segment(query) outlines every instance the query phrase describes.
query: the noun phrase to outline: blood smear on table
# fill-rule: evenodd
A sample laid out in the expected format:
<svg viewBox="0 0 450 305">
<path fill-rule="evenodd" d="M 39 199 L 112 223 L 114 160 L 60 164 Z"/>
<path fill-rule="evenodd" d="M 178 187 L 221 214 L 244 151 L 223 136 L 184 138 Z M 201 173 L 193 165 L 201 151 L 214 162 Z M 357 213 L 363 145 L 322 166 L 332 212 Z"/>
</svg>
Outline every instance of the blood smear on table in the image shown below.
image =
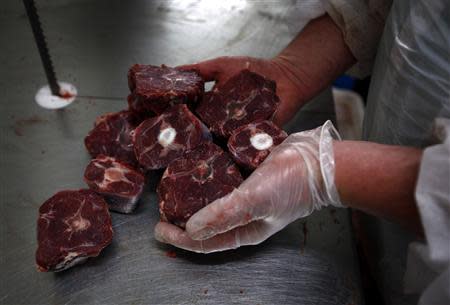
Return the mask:
<svg viewBox="0 0 450 305">
<path fill-rule="evenodd" d="M 167 257 L 174 258 L 178 257 L 177 256 L 175 251 L 168 251 L 165 253 Z"/>
</svg>

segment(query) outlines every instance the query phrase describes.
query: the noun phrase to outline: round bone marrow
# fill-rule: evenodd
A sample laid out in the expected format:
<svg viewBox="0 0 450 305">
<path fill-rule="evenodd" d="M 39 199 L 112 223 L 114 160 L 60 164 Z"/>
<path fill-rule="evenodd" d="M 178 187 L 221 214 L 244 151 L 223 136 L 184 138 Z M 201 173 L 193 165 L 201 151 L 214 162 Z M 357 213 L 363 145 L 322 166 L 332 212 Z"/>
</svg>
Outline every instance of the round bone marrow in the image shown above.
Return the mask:
<svg viewBox="0 0 450 305">
<path fill-rule="evenodd" d="M 145 120 L 134 130 L 133 139 L 135 153 L 140 164 L 147 169 L 158 169 L 165 168 L 171 161 L 182 156 L 186 151 L 191 150 L 203 142 L 211 140 L 211 135 L 205 125 L 183 104 L 179 104 L 172 107 L 159 116 Z"/>
<path fill-rule="evenodd" d="M 228 149 L 236 163 L 241 166 L 247 169 L 252 170 L 256 169 L 264 160 L 269 154 L 275 146 L 279 145 L 287 136 L 286 132 L 281 129 L 270 121 L 263 121 L 261 122 L 253 123 L 243 126 L 232 133 L 228 141 Z"/>
</svg>

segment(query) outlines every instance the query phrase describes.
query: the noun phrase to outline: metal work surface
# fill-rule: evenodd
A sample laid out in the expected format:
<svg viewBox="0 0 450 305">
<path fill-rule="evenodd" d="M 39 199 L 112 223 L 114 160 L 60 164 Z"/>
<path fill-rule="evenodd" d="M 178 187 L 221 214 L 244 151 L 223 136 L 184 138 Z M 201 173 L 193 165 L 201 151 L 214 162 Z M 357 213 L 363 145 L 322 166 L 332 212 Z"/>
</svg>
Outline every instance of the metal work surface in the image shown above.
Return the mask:
<svg viewBox="0 0 450 305">
<path fill-rule="evenodd" d="M 53 111 L 40 108 L 34 101 L 34 94 L 46 81 L 24 10 L 20 3 L 10 1 L 5 4 L 0 16 L 0 35 L 8 41 L 0 50 L 2 73 L 0 79 L 1 173 L 0 238 L 1 266 L 0 304 L 218 304 L 361 304 L 359 272 L 347 210 L 325 209 L 306 219 L 299 220 L 260 245 L 211 255 L 194 254 L 158 243 L 153 237 L 153 228 L 159 217 L 154 189 L 159 177 L 155 174 L 136 212 L 132 215 L 112 214 L 115 235 L 112 244 L 105 249 L 99 257 L 61 273 L 38 273 L 33 259 L 36 246 L 36 223 L 39 206 L 58 190 L 85 188 L 82 177 L 89 158 L 82 141 L 98 115 L 126 108 L 127 89 L 126 72 L 132 63 L 145 63 L 175 65 L 223 55 L 273 56 L 291 40 L 294 34 L 283 20 L 293 7 L 288 2 L 202 1 L 141 1 L 37 1 L 58 78 L 76 85 L 81 97 L 64 110 Z M 315 127 L 335 115 L 329 90 L 300 112 L 287 129 L 291 132 Z M 299 20 L 299 30 L 306 20 Z"/>
</svg>

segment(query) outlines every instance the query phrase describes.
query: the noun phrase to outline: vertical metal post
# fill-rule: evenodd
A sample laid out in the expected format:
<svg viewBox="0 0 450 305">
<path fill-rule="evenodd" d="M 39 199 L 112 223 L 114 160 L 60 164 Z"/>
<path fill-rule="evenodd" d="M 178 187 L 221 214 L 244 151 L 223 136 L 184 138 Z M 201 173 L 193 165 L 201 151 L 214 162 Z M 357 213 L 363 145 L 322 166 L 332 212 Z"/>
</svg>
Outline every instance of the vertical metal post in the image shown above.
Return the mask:
<svg viewBox="0 0 450 305">
<path fill-rule="evenodd" d="M 39 52 L 50 88 L 53 95 L 60 96 L 60 87 L 57 81 L 52 62 L 46 42 L 41 25 L 34 1 L 35 0 L 23 0 L 27 13 L 34 36 Z"/>
</svg>

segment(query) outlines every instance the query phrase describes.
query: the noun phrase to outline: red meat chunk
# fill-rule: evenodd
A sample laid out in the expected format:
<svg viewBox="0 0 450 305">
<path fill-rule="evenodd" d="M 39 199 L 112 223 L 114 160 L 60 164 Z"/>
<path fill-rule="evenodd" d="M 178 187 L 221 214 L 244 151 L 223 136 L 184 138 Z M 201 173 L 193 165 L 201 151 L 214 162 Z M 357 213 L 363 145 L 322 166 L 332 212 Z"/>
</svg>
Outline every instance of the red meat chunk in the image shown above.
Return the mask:
<svg viewBox="0 0 450 305">
<path fill-rule="evenodd" d="M 256 169 L 264 160 L 267 157 L 274 147 L 284 141 L 287 136 L 286 132 L 281 129 L 270 121 L 261 121 L 263 122 L 251 123 L 241 127 L 233 132 L 228 140 L 228 148 L 235 162 L 239 165 L 247 169 L 252 170 Z"/>
<path fill-rule="evenodd" d="M 159 207 L 162 221 L 167 221 L 184 228 L 186 223 L 190 216 L 213 201 L 226 195 L 241 184 L 242 177 L 237 167 L 226 152 L 211 142 L 206 142 L 199 146 L 195 149 L 185 154 L 185 156 L 174 161 L 169 165 L 164 173 L 157 190 L 159 201 Z"/>
<path fill-rule="evenodd" d="M 134 166 L 138 164 L 135 156 L 131 139 L 131 133 L 140 121 L 129 111 L 121 111 L 116 113 L 108 113 L 97 118 L 93 128 L 86 137 L 84 141 L 87 149 L 91 156 L 94 158 L 101 154 L 103 155 L 110 156 Z"/>
<path fill-rule="evenodd" d="M 109 205 L 109 210 L 125 213 L 131 213 L 135 208 L 143 192 L 145 183 L 145 176 L 140 172 L 130 166 L 111 157 L 100 155 L 88 164 L 84 174 L 84 179 L 89 188 L 100 194 L 105 198 Z"/>
<path fill-rule="evenodd" d="M 128 99 L 129 107 L 133 112 L 145 114 L 161 114 L 167 108 L 176 104 L 183 103 L 193 106 L 201 99 L 204 92 L 204 81 L 196 72 L 190 71 L 183 71 L 173 68 L 165 66 L 140 65 L 136 64 L 131 67 L 128 73 L 128 81 L 129 87 L 132 93 Z"/>
<path fill-rule="evenodd" d="M 210 129 L 216 135 L 223 138 L 228 138 L 234 130 L 249 123 L 270 119 L 273 115 L 279 103 L 279 99 L 276 93 L 276 83 L 248 70 L 243 70 L 221 86 L 216 88 L 203 99 L 196 110 L 200 118 Z"/>
<path fill-rule="evenodd" d="M 43 203 L 39 210 L 39 216 L 37 225 L 38 239 L 38 247 L 36 253 L 36 261 L 38 270 L 43 272 L 50 271 L 61 271 L 83 262 L 89 257 L 96 257 L 105 247 L 111 243 L 113 233 L 110 214 L 109 213 L 107 204 L 103 198 L 91 190 L 68 190 L 59 192 Z"/>
<path fill-rule="evenodd" d="M 133 140 L 135 153 L 140 164 L 147 169 L 158 169 L 165 168 L 171 161 L 182 156 L 184 152 L 194 148 L 204 141 L 211 141 L 211 136 L 205 125 L 193 114 L 189 110 L 185 104 L 180 104 L 172 107 L 158 117 L 148 119 L 141 123 L 136 129 L 133 135 Z"/>
</svg>

